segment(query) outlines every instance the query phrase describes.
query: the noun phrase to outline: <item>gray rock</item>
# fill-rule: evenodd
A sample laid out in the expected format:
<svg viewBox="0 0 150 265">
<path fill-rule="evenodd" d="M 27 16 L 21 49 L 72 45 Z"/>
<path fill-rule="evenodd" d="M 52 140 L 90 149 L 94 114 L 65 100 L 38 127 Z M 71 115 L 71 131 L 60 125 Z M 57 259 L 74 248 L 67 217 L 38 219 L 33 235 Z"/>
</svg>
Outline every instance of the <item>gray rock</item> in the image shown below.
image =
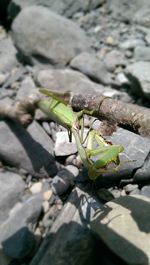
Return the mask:
<svg viewBox="0 0 150 265">
<path fill-rule="evenodd" d="M 25 77 L 25 78 L 21 84 L 21 86 L 19 90 L 18 91 L 16 98 L 16 100 L 27 100 L 27 99 L 31 93 L 35 93 L 33 92 L 37 93 L 38 91 L 34 83 L 34 82 L 30 76 L 29 76 Z"/>
<path fill-rule="evenodd" d="M 114 197 L 112 193 L 112 191 L 111 193 L 108 189 L 104 188 L 101 188 L 97 190 L 96 193 L 96 194 L 100 200 L 100 201 L 107 202 L 112 200 L 113 198 L 114 200 Z"/>
<path fill-rule="evenodd" d="M 85 52 L 78 55 L 71 61 L 70 65 L 73 69 L 78 70 L 88 76 L 92 79 L 104 85 L 109 85 L 114 84 L 114 80 L 112 78 L 111 74 L 108 72 L 107 71 L 105 64 L 102 62 L 100 60 L 96 55 Z"/>
<path fill-rule="evenodd" d="M 150 6 L 149 0 L 143 0 L 142 2 L 139 0 L 121 0 L 123 1 L 117 0 L 108 0 L 107 3 L 107 5 L 108 11 L 112 13 L 113 18 L 123 21 L 127 21 L 129 22 L 133 21 L 135 15 L 137 11 L 141 10 L 142 8 L 146 6 L 147 10 L 148 8 L 149 10 Z"/>
<path fill-rule="evenodd" d="M 137 170 L 134 175 L 134 180 L 139 182 L 144 181 L 150 180 L 150 151 L 148 155 L 146 158 L 144 165 Z"/>
<path fill-rule="evenodd" d="M 126 72 L 127 76 L 129 79 L 132 85 L 132 88 L 135 93 L 137 93 L 137 95 L 142 94 L 146 97 L 149 98 L 150 98 L 150 62 L 139 61 L 141 62 L 136 62 L 127 66 Z"/>
<path fill-rule="evenodd" d="M 129 184 L 125 186 L 124 186 L 123 190 L 124 188 L 125 192 L 129 194 L 129 193 L 133 192 L 133 191 L 138 189 L 138 185 L 136 184 Z"/>
<path fill-rule="evenodd" d="M 10 87 L 14 89 L 13 87 L 15 83 L 19 83 L 20 84 L 19 80 L 20 81 L 21 81 L 23 77 L 26 73 L 27 72 L 25 68 L 26 67 L 21 66 L 20 67 L 14 68 L 13 71 L 10 72 L 7 79 L 6 80 L 2 87 L 2 89 L 6 89 L 8 90 L 7 88 L 11 89 L 10 88 Z"/>
<path fill-rule="evenodd" d="M 129 195 L 140 195 L 141 193 L 139 188 L 135 189 L 129 193 L 131 194 Z"/>
<path fill-rule="evenodd" d="M 98 210 L 92 222 L 91 223 L 91 227 L 94 233 L 98 235 L 100 239 L 102 239 L 109 248 L 127 264 L 132 265 L 146 265 L 150 263 L 150 239 L 149 235 L 150 227 L 149 218 L 150 204 L 150 200 L 143 196 L 138 195 L 134 196 L 124 196 L 107 203 L 104 211 Z"/>
<path fill-rule="evenodd" d="M 52 188 L 55 194 L 61 195 L 65 193 L 73 184 L 73 179 L 74 175 L 68 170 L 65 168 L 61 170 L 60 170 L 54 178 L 53 177 L 52 184 Z"/>
<path fill-rule="evenodd" d="M 79 169 L 73 165 L 67 165 L 65 168 L 72 173 L 74 177 L 77 177 L 79 174 Z"/>
<path fill-rule="evenodd" d="M 144 186 L 141 190 L 141 195 L 145 196 L 149 198 L 150 198 L 150 185 L 146 185 L 148 186 Z"/>
<path fill-rule="evenodd" d="M 7 255 L 2 252 L 0 255 L 0 264 L 5 265 L 9 265 L 13 264 L 11 263 L 12 259 L 7 256 L 5 256 Z M 16 263 L 15 265 L 17 265 Z"/>
<path fill-rule="evenodd" d="M 56 218 L 56 216 L 58 216 L 59 211 L 56 204 L 52 205 L 48 211 L 44 216 L 44 217 L 42 221 L 42 226 L 45 228 L 49 228 L 51 227 L 53 223 Z"/>
<path fill-rule="evenodd" d="M 120 51 L 116 50 L 113 50 L 109 52 L 105 55 L 104 62 L 106 66 L 109 71 L 114 71 L 116 67 L 121 66 L 125 66 L 126 64 L 126 62 L 124 54 Z"/>
<path fill-rule="evenodd" d="M 44 121 L 43 123 L 42 121 L 42 126 L 48 135 L 51 135 L 52 134 L 50 126 L 48 122 Z"/>
<path fill-rule="evenodd" d="M 123 86 L 128 85 L 129 87 L 130 83 L 129 81 L 123 72 L 121 72 L 117 74 L 116 79 L 119 83 L 122 87 Z"/>
<path fill-rule="evenodd" d="M 0 158 L 7 163 L 16 167 L 25 169 L 27 172 L 32 174 L 35 176 L 47 176 L 56 174 L 57 170 L 54 159 L 53 155 L 53 145 L 52 141 L 45 132 L 40 125 L 35 122 L 33 122 L 26 131 L 23 127 L 16 123 L 11 121 L 0 121 Z"/>
<path fill-rule="evenodd" d="M 118 91 L 114 89 L 108 88 L 110 87 L 105 87 L 101 85 L 91 81 L 84 75 L 81 73 L 73 70 L 67 69 L 63 70 L 42 70 L 37 73 L 35 78 L 39 86 L 48 88 L 48 89 L 60 92 L 62 93 L 68 91 L 68 89 L 75 94 L 84 94 L 84 95 L 89 93 L 99 95 L 97 94 L 102 94 L 106 96 L 112 97 L 117 99 L 126 100 L 127 94 L 128 93 Z"/>
<path fill-rule="evenodd" d="M 127 40 L 120 42 L 119 47 L 120 49 L 127 50 L 132 50 L 138 46 L 140 46 L 145 47 L 145 43 L 144 40 L 137 38 L 136 39 L 133 35 L 133 37 L 127 39 Z"/>
<path fill-rule="evenodd" d="M 54 65 L 65 65 L 75 56 L 81 52 L 89 49 L 89 42 L 83 31 L 73 22 L 68 19 L 62 17 L 57 14 L 52 12 L 46 8 L 39 6 L 31 6 L 23 9 L 14 21 L 12 27 L 12 35 L 15 43 L 20 52 L 33 64 Z"/>
<path fill-rule="evenodd" d="M 93 253 L 93 248 L 95 245 L 93 236 L 90 231 L 88 227 L 90 217 L 94 211 L 95 201 L 86 193 L 80 189 L 76 188 L 71 194 L 67 202 L 53 224 L 48 237 L 45 238 L 37 254 L 34 258 L 30 265 L 44 265 L 49 264 L 58 265 L 66 265 L 66 260 L 69 265 L 85 264 L 96 264 L 92 262 L 95 261 Z M 100 208 L 100 204 L 96 206 Z"/>
<path fill-rule="evenodd" d="M 26 257 L 30 254 L 33 249 L 35 242 L 33 231 L 30 231 L 29 227 L 34 224 L 37 220 L 41 212 L 42 208 L 42 196 L 40 193 L 39 195 L 33 196 L 19 206 L 17 210 L 14 209 L 10 215 L 10 216 L 0 227 L 0 247 L 1 251 L 3 251 L 10 257 L 17 259 L 22 259 Z"/>
<path fill-rule="evenodd" d="M 8 38 L 7 38 L 0 40 L 0 52 L 1 56 L 0 61 L 0 71 L 2 72 L 6 72 L 10 70 L 14 67 L 18 65 L 19 64 L 16 57 L 17 51 L 10 37 Z"/>
<path fill-rule="evenodd" d="M 148 46 L 150 45 L 150 31 L 149 33 L 147 33 L 146 37 L 145 35 L 145 40 Z"/>
<path fill-rule="evenodd" d="M 150 140 L 147 138 L 142 137 L 129 131 L 122 129 L 118 129 L 116 133 L 115 133 L 110 137 L 110 141 L 114 144 L 120 144 L 124 147 L 124 151 L 120 156 L 120 165 L 116 172 L 106 173 L 102 176 L 99 179 L 100 183 L 102 181 L 115 181 L 115 179 L 130 179 L 133 175 L 137 169 L 143 166 L 148 155 L 150 151 Z M 147 174 L 149 174 L 149 170 L 147 168 Z M 141 178 L 142 180 L 142 175 Z M 144 181 L 144 176 L 143 179 Z"/>
<path fill-rule="evenodd" d="M 74 138 L 72 140 L 74 141 L 70 142 L 69 141 L 68 132 L 66 131 L 60 131 L 62 132 L 57 132 L 56 135 L 56 140 L 54 150 L 56 156 L 67 156 L 73 154 L 77 152 L 77 150 Z"/>
<path fill-rule="evenodd" d="M 144 46 L 146 47 L 138 46 L 136 48 L 135 46 L 134 55 L 135 59 L 138 61 L 150 61 L 150 47 L 148 47 Z"/>
<path fill-rule="evenodd" d="M 2 86 L 5 82 L 8 77 L 9 74 L 7 73 L 3 74 L 5 73 L 0 73 L 0 86 Z"/>
<path fill-rule="evenodd" d="M 25 188 L 25 184 L 21 177 L 17 174 L 10 172 L 0 172 L 0 225 L 8 216 L 9 210 L 13 207 L 16 202 L 20 200 L 22 195 Z"/>
<path fill-rule="evenodd" d="M 147 0 L 146 5 L 143 5 L 142 8 L 137 11 L 135 15 L 133 20 L 135 24 L 136 23 L 137 25 L 137 23 L 143 26 L 150 28 L 150 4 Z"/>
<path fill-rule="evenodd" d="M 39 5 L 47 7 L 49 9 L 54 11 L 58 13 L 69 17 L 73 15 L 75 13 L 79 11 L 87 11 L 95 8 L 104 2 L 106 0 L 93 0 L 89 2 L 89 0 L 83 0 L 85 1 L 79 0 L 74 1 L 72 0 L 48 0 L 25 0 L 27 1 L 21 0 L 12 0 L 9 5 L 8 9 L 10 17 L 13 18 L 17 15 L 20 10 L 26 7 L 34 5 Z"/>
</svg>

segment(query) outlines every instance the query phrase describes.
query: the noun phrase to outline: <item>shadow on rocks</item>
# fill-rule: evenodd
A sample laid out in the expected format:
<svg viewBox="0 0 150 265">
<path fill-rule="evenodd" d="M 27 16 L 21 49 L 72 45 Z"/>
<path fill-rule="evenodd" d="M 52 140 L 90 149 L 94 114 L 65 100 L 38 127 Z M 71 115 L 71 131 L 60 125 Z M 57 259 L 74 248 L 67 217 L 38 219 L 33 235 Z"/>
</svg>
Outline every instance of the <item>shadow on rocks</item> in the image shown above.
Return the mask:
<svg viewBox="0 0 150 265">
<path fill-rule="evenodd" d="M 24 159 L 24 154 L 21 162 L 21 165 L 17 165 L 18 161 L 15 158 L 15 162 L 17 167 L 21 167 L 30 172 L 31 174 L 39 176 L 47 175 L 47 176 L 56 174 L 57 170 L 56 164 L 54 158 L 41 144 L 34 140 L 27 130 L 26 130 L 18 124 L 9 120 L 6 121 L 11 131 L 12 131 L 19 141 L 21 145 L 25 151 L 28 157 Z M 16 154 L 16 156 L 20 156 L 23 154 Z M 16 153 L 17 151 L 17 146 L 16 148 Z M 10 163 L 11 165 L 11 160 Z"/>
</svg>

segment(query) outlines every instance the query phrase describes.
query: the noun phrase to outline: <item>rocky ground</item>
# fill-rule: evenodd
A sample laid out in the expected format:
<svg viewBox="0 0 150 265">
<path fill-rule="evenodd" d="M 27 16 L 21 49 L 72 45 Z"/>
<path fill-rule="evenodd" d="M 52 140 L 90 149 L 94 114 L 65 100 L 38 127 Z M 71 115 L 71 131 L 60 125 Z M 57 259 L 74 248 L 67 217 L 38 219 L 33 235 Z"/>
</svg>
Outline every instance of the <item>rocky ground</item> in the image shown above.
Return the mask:
<svg viewBox="0 0 150 265">
<path fill-rule="evenodd" d="M 25 128 L 18 123 L 7 119 L 0 119 L 0 265 L 67 265 L 86 264 L 119 265 L 123 264 L 142 265 L 150 265 L 150 226 L 149 221 L 150 213 L 150 140 L 127 130 L 120 128 L 110 137 L 111 143 L 123 144 L 124 152 L 121 156 L 121 165 L 116 173 L 105 173 L 92 184 L 82 170 L 81 161 L 74 142 L 70 143 L 65 129 L 47 118 L 38 108 L 32 122 Z M 75 94 L 101 94 L 130 103 L 134 103 L 149 108 L 150 104 L 150 2 L 146 0 L 90 0 L 78 1 L 38 0 L 0 0 L 0 102 L 2 107 L 27 98 L 30 93 L 36 93 L 38 86 L 61 92 L 69 90 Z M 91 121 L 87 118 L 86 123 L 87 129 Z M 95 122 L 95 126 L 99 126 L 99 122 Z"/>
</svg>

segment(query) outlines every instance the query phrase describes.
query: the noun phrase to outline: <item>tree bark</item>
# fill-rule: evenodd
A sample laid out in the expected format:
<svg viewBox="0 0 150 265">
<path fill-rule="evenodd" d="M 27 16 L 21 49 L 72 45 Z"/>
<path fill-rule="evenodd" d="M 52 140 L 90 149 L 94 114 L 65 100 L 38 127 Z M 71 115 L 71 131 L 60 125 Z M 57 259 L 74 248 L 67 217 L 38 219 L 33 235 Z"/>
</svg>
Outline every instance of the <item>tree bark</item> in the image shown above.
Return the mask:
<svg viewBox="0 0 150 265">
<path fill-rule="evenodd" d="M 137 105 L 133 104 L 125 103 L 121 101 L 110 98 L 104 96 L 88 95 L 83 95 L 77 94 L 79 95 L 72 95 L 70 98 L 69 102 L 74 109 L 78 110 L 85 109 L 91 111 L 93 111 L 92 116 L 94 116 L 101 120 L 108 120 L 108 121 L 116 123 L 122 127 L 127 127 L 129 128 L 140 135 L 150 137 L 150 110 L 144 107 L 141 107 Z"/>
<path fill-rule="evenodd" d="M 91 116 L 96 117 L 101 120 L 106 120 L 112 123 L 117 124 L 122 127 L 124 127 L 137 133 L 143 136 L 150 137 L 150 110 L 147 108 L 138 106 L 134 104 L 124 103 L 124 102 L 100 95 L 100 96 L 90 94 L 86 95 L 79 94 L 73 95 L 68 93 L 61 96 L 62 99 L 71 105 L 74 109 L 79 110 L 86 109 L 84 110 L 92 111 Z M 28 125 L 32 119 L 32 116 L 35 108 L 38 107 L 38 102 L 43 98 L 39 97 L 34 99 L 30 98 L 28 100 L 15 102 L 14 106 L 0 106 L 0 118 L 8 117 L 17 121 L 24 125 Z"/>
</svg>

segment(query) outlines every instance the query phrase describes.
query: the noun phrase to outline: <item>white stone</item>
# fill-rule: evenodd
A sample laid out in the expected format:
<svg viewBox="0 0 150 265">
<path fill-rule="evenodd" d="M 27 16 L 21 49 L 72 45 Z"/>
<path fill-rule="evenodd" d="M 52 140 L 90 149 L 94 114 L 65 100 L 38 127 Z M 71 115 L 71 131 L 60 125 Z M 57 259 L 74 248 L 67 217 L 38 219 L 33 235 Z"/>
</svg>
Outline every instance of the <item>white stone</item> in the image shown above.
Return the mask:
<svg viewBox="0 0 150 265">
<path fill-rule="evenodd" d="M 40 182 L 36 182 L 38 183 L 34 183 L 31 187 L 30 190 L 32 194 L 40 193 L 42 190 L 42 183 Z"/>
</svg>

